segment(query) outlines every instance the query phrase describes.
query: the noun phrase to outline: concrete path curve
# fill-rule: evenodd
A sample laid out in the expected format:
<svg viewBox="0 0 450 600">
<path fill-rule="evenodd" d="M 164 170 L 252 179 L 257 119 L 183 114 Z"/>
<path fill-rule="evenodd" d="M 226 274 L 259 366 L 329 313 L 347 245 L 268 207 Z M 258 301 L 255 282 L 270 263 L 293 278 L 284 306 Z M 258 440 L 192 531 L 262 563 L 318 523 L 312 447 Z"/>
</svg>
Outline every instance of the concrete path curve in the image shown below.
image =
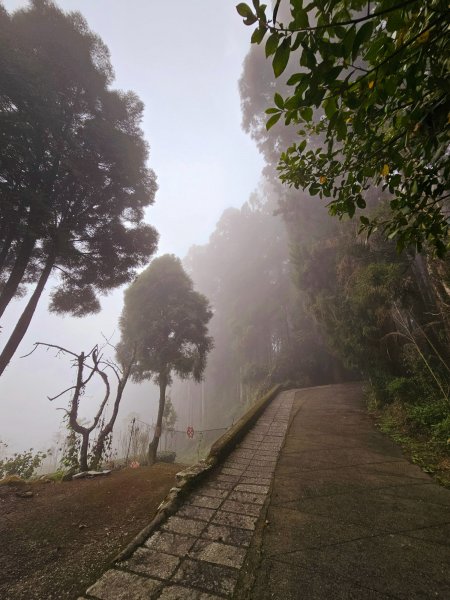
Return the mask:
<svg viewBox="0 0 450 600">
<path fill-rule="evenodd" d="M 253 428 L 228 458 L 188 499 L 184 505 L 125 562 L 118 564 L 89 588 L 86 597 L 98 600 L 217 600 L 224 597 L 239 600 L 313 600 L 450 599 L 450 491 L 440 487 L 418 468 L 404 459 L 399 448 L 375 428 L 366 410 L 360 384 L 294 390 L 282 393 L 270 404 Z"/>
<path fill-rule="evenodd" d="M 405 460 L 399 447 L 375 428 L 366 410 L 360 385 L 342 385 L 307 389 L 296 392 L 290 427 L 276 468 L 264 524 L 250 551 L 248 571 L 242 578 L 236 597 L 257 600 L 377 600 L 397 598 L 407 600 L 450 599 L 450 491 L 439 486 L 418 467 Z"/>
</svg>

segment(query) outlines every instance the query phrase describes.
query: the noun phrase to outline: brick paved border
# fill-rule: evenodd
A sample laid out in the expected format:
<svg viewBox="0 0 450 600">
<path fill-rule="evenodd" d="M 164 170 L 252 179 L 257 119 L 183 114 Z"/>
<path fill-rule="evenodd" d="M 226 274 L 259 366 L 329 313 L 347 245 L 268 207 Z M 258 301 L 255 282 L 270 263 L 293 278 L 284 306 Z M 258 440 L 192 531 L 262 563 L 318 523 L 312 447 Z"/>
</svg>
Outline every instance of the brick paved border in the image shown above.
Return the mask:
<svg viewBox="0 0 450 600">
<path fill-rule="evenodd" d="M 288 388 L 288 384 L 277 384 L 267 393 L 248 411 L 243 415 L 239 421 L 217 440 L 211 448 L 207 458 L 182 471 L 176 475 L 177 483 L 176 487 L 172 488 L 169 493 L 159 507 L 154 519 L 117 555 L 113 562 L 118 562 L 128 559 L 137 548 L 142 545 L 152 532 L 159 528 L 165 520 L 175 513 L 183 501 L 191 491 L 196 488 L 214 467 L 224 460 L 255 422 L 272 400 L 282 391 Z"/>
<path fill-rule="evenodd" d="M 184 600 L 214 600 L 231 597 L 249 546 L 258 517 L 268 493 L 277 458 L 286 433 L 294 394 L 289 392 L 280 393 L 271 401 L 276 392 L 271 397 L 262 399 L 250 413 L 248 420 L 239 424 L 235 431 L 242 440 L 233 450 L 227 438 L 224 442 L 224 450 L 213 455 L 215 462 L 227 452 L 228 457 L 211 472 L 211 468 L 202 474 L 203 480 L 191 495 L 178 504 L 176 512 L 167 518 L 159 521 L 157 530 L 153 530 L 135 551 L 120 561 L 87 590 L 87 597 L 99 600 Z M 199 473 L 186 481 L 198 480 Z"/>
</svg>

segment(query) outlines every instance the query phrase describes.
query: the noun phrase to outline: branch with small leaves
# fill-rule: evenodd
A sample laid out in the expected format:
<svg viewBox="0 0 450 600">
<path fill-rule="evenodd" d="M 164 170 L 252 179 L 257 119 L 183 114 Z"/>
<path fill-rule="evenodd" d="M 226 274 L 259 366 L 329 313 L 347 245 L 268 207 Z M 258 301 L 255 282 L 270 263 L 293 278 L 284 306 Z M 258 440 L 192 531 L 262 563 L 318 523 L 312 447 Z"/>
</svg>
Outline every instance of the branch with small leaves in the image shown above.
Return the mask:
<svg viewBox="0 0 450 600">
<path fill-rule="evenodd" d="M 426 247 L 441 258 L 449 249 L 448 184 L 450 177 L 448 143 L 450 118 L 449 81 L 446 60 L 449 42 L 450 12 L 444 0 L 408 1 L 400 2 L 349 0 L 337 3 L 315 0 L 290 2 L 290 21 L 286 26 L 278 20 L 279 1 L 275 5 L 270 19 L 266 5 L 254 0 L 252 7 L 241 2 L 236 8 L 246 25 L 257 25 L 252 36 L 252 43 L 261 44 L 265 38 L 265 56 L 271 59 L 275 79 L 282 76 L 294 56 L 301 69 L 291 74 L 286 83 L 294 90 L 287 98 L 275 91 L 274 106 L 267 109 L 267 130 L 283 118 L 285 125 L 298 125 L 301 141 L 281 152 L 279 167 L 280 179 L 288 185 L 307 189 L 311 195 L 329 199 L 329 212 L 341 218 L 353 215 L 366 208 L 365 193 L 371 187 L 378 187 L 391 195 L 391 218 L 383 223 L 368 214 L 359 214 L 361 231 L 371 232 L 381 227 L 387 236 L 396 240 L 399 251 L 413 245 L 419 252 Z"/>
</svg>

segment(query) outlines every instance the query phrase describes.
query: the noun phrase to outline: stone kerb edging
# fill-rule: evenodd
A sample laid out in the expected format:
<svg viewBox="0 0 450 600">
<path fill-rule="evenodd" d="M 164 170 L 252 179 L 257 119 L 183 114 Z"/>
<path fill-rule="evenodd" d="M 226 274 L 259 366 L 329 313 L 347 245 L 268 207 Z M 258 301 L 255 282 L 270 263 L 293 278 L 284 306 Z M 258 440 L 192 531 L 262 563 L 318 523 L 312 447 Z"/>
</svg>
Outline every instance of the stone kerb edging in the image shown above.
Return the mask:
<svg viewBox="0 0 450 600">
<path fill-rule="evenodd" d="M 254 424 L 270 402 L 282 391 L 287 389 L 285 385 L 279 384 L 275 386 L 254 405 L 226 432 L 213 444 L 210 450 L 209 455 L 207 460 L 214 460 L 216 464 L 226 458 Z"/>
<path fill-rule="evenodd" d="M 224 434 L 213 444 L 207 458 L 176 474 L 177 485 L 171 489 L 166 497 L 159 506 L 156 514 L 152 521 L 114 558 L 113 563 L 121 562 L 128 559 L 138 547 L 142 546 L 151 534 L 155 531 L 171 516 L 176 512 L 185 498 L 206 476 L 210 471 L 226 458 L 254 424 L 271 401 L 282 391 L 289 389 L 288 385 L 277 384 L 253 406 Z"/>
</svg>

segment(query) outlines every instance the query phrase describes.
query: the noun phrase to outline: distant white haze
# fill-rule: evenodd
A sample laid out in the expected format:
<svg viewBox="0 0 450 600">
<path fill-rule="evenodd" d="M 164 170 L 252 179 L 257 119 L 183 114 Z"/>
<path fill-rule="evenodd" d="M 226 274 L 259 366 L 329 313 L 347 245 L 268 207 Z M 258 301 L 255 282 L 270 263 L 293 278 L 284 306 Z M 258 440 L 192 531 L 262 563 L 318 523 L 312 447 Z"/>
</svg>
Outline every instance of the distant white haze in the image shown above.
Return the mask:
<svg viewBox="0 0 450 600">
<path fill-rule="evenodd" d="M 159 253 L 174 253 L 182 258 L 192 244 L 201 244 L 206 242 L 224 208 L 243 205 L 257 184 L 263 164 L 254 144 L 241 130 L 240 102 L 237 85 L 243 61 L 249 47 L 249 32 L 236 12 L 234 0 L 60 0 L 57 4 L 65 11 L 78 10 L 84 15 L 91 29 L 99 34 L 110 50 L 116 77 L 113 87 L 135 91 L 145 104 L 143 130 L 151 148 L 149 164 L 157 174 L 159 187 L 154 206 L 148 210 L 146 219 L 160 231 Z M 71 384 L 73 376 L 66 359 L 41 349 L 28 358 L 18 358 L 31 350 L 35 341 L 55 343 L 79 352 L 102 340 L 100 333 L 117 338 L 118 320 L 122 307 L 123 288 L 103 299 L 101 314 L 81 319 L 51 315 L 47 311 L 47 297 L 42 299 L 29 330 L 12 362 L 0 381 L 0 439 L 10 444 L 10 449 L 44 448 L 49 446 L 53 435 L 59 428 L 63 413 L 55 408 L 66 406 L 66 401 L 49 402 L 46 396 L 55 394 Z M 139 412 L 143 419 L 151 422 L 156 411 L 155 392 L 145 383 L 128 387 L 118 421 L 132 411 Z M 5 328 L 0 337 L 3 343 L 22 305 L 19 300 L 6 313 Z M 0 0 L 9 12 L 25 6 L 27 2 L 19 0 Z M 88 408 L 88 396 L 82 400 Z"/>
</svg>

